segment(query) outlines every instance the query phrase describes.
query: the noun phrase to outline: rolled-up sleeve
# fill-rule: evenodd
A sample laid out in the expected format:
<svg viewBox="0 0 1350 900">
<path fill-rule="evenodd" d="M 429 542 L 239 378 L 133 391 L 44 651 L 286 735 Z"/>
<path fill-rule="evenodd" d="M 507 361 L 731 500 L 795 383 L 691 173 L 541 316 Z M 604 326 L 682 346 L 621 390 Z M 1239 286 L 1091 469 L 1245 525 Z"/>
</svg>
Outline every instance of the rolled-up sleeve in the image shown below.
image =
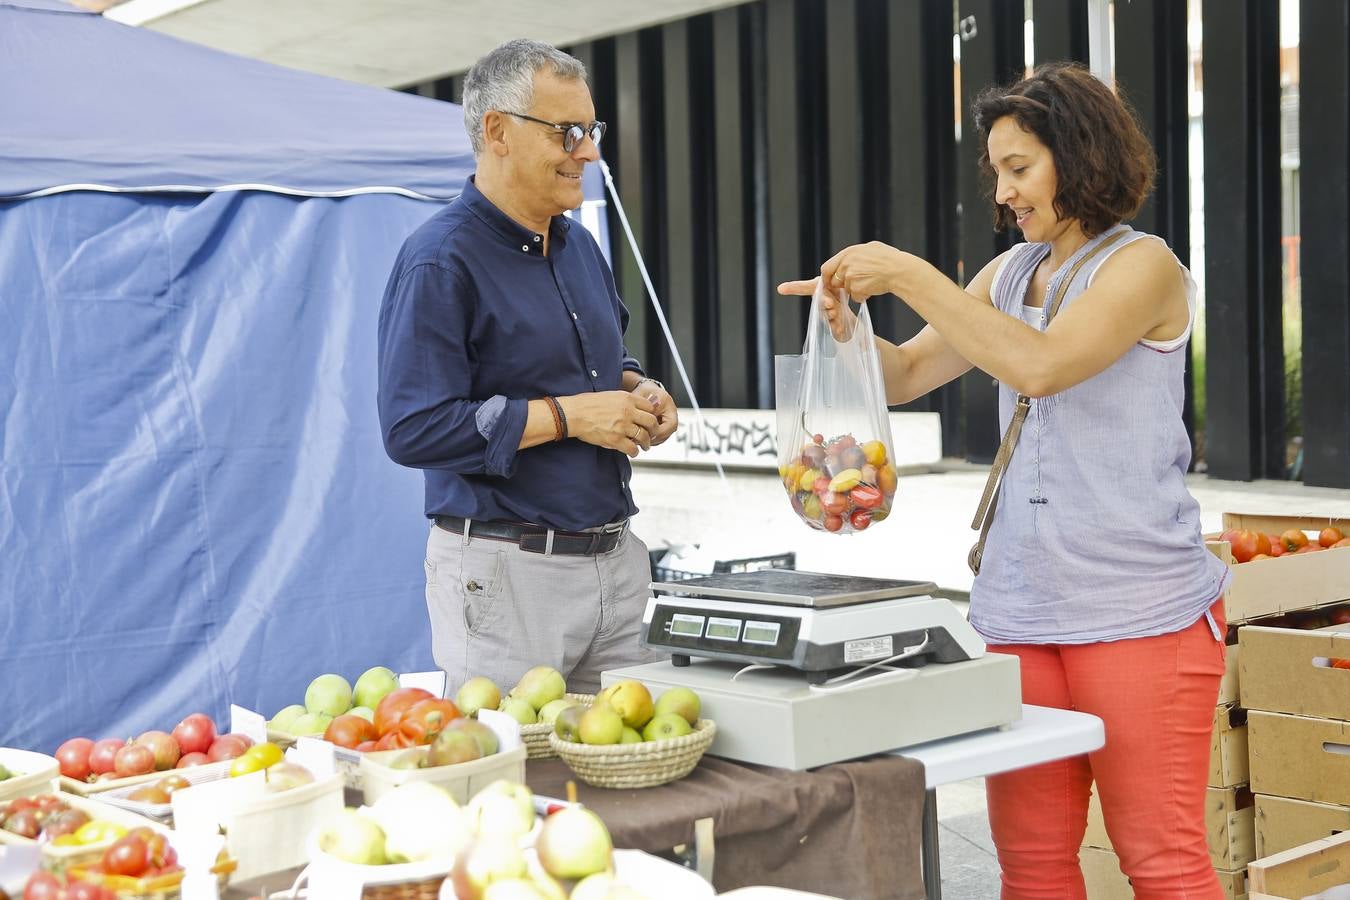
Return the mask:
<svg viewBox="0 0 1350 900">
<path fill-rule="evenodd" d="M 385 449 L 392 460 L 408 467 L 449 470 L 461 474 L 483 474 L 507 477 L 514 473 L 517 450 L 527 417 L 527 400 L 496 397 L 481 402 L 471 399 L 472 379 L 468 338 L 475 300 L 456 271 L 437 263 L 421 263 L 404 270 L 397 267 L 386 288 L 378 326 L 378 409 Z"/>
</svg>

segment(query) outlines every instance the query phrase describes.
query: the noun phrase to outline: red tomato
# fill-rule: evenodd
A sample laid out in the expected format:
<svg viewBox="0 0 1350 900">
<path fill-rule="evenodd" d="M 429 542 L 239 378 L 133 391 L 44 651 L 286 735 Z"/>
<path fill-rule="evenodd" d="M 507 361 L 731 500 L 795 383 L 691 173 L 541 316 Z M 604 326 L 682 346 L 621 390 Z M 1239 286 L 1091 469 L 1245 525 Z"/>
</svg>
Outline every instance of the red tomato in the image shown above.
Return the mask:
<svg viewBox="0 0 1350 900">
<path fill-rule="evenodd" d="M 194 713 L 184 718 L 172 731 L 172 736 L 177 742 L 183 754 L 198 752 L 203 753 L 207 752 L 217 736 L 217 729 L 212 719 L 204 713 Z"/>
<path fill-rule="evenodd" d="M 1240 531 L 1239 529 L 1234 528 L 1224 531 L 1218 538 L 1219 541 L 1231 543 Z"/>
<path fill-rule="evenodd" d="M 840 515 L 832 514 L 827 514 L 823 521 L 824 528 L 828 531 L 837 532 L 842 528 L 843 520 Z"/>
<path fill-rule="evenodd" d="M 1350 537 L 1345 539 L 1341 540 L 1332 545 L 1332 548 L 1339 548 L 1350 547 Z"/>
<path fill-rule="evenodd" d="M 359 752 L 368 752 L 376 750 L 378 742 L 377 740 L 366 740 L 356 745 L 353 749 Z"/>
<path fill-rule="evenodd" d="M 351 749 L 356 747 L 363 742 L 372 741 L 379 737 L 374 724 L 357 715 L 345 714 L 332 719 L 324 734 L 324 739 L 338 746 Z"/>
<path fill-rule="evenodd" d="M 1277 557 L 1284 555 L 1286 551 L 1283 543 L 1278 536 L 1272 535 L 1268 535 L 1271 547 L 1270 556 Z"/>
<path fill-rule="evenodd" d="M 883 496 L 879 488 L 865 484 L 860 484 L 852 489 L 849 493 L 850 498 L 857 507 L 864 510 L 870 510 L 880 506 L 883 501 Z"/>
<path fill-rule="evenodd" d="M 849 499 L 847 494 L 830 491 L 826 491 L 820 499 L 822 509 L 828 514 L 842 516 L 849 507 Z"/>
<path fill-rule="evenodd" d="M 90 774 L 89 758 L 94 745 L 92 739 L 81 737 L 77 737 L 65 741 L 57 750 L 55 755 L 60 765 L 61 775 L 81 781 L 86 780 Z"/>
<path fill-rule="evenodd" d="M 849 517 L 850 524 L 855 531 L 860 531 L 864 530 L 871 524 L 872 518 L 872 513 L 870 509 L 859 509 L 855 510 Z"/>
<path fill-rule="evenodd" d="M 1345 535 L 1338 529 L 1334 527 L 1327 527 L 1320 532 L 1318 542 L 1321 546 L 1329 548 L 1335 545 L 1340 541 L 1344 539 Z"/>
<path fill-rule="evenodd" d="M 117 752 L 115 756 L 114 772 L 119 778 L 148 773 L 156 770 L 156 760 L 154 751 L 147 745 L 134 743 L 122 747 Z"/>
<path fill-rule="evenodd" d="M 44 870 L 38 870 L 33 873 L 28 880 L 23 891 L 22 900 L 55 900 L 63 894 L 63 888 L 60 881 L 52 874 Z"/>
<path fill-rule="evenodd" d="M 381 699 L 375 711 L 374 723 L 378 732 L 382 736 L 396 730 L 403 715 L 411 706 L 420 701 L 434 698 L 430 692 L 420 688 L 400 688 L 391 692 Z"/>
<path fill-rule="evenodd" d="M 1329 549 L 1315 543 L 1308 543 L 1293 551 L 1296 555 L 1305 553 L 1320 552 Z"/>
<path fill-rule="evenodd" d="M 198 752 L 185 754 L 181 757 L 175 767 L 177 769 L 189 768 L 195 766 L 205 764 L 212 761 L 206 753 Z"/>
<path fill-rule="evenodd" d="M 1232 555 L 1234 560 L 1239 563 L 1245 563 L 1258 553 L 1269 555 L 1270 543 L 1267 537 L 1262 533 L 1243 529 L 1235 534 L 1230 541 Z"/>
<path fill-rule="evenodd" d="M 105 869 L 108 873 L 138 877 L 144 872 L 148 865 L 148 848 L 145 840 L 134 834 L 128 834 L 111 845 L 104 853 L 102 860 Z"/>
<path fill-rule="evenodd" d="M 376 749 L 381 750 L 402 749 L 413 746 L 413 741 L 398 730 L 394 730 L 382 736 L 376 743 Z"/>
<path fill-rule="evenodd" d="M 417 744 L 428 744 L 453 720 L 462 717 L 459 709 L 452 701 L 444 699 L 426 699 L 415 704 L 406 711 L 399 723 L 400 732 Z"/>
</svg>

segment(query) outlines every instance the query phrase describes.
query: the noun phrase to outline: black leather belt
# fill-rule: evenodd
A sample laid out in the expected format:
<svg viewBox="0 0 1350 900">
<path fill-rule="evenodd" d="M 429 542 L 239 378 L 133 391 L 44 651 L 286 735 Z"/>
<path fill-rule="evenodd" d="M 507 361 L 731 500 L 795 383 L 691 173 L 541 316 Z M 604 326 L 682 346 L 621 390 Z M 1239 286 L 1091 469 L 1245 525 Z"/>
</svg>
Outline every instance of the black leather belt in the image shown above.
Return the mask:
<svg viewBox="0 0 1350 900">
<path fill-rule="evenodd" d="M 616 524 L 594 532 L 578 532 L 549 529 L 539 526 L 497 521 L 476 520 L 469 520 L 469 537 L 514 542 L 527 552 L 542 553 L 550 552 L 549 544 L 551 539 L 551 553 L 562 555 L 596 555 L 610 552 L 617 547 L 627 528 L 627 522 Z M 460 517 L 448 516 L 437 516 L 434 523 L 439 527 L 454 534 L 464 534 L 466 520 Z"/>
</svg>

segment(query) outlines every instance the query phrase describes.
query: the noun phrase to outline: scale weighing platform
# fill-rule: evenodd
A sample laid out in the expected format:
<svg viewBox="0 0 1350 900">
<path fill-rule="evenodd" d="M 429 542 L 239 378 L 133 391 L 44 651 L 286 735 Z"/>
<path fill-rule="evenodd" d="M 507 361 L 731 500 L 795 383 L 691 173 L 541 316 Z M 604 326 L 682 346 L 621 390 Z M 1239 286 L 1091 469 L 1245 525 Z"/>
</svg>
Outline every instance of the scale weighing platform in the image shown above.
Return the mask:
<svg viewBox="0 0 1350 900">
<path fill-rule="evenodd" d="M 652 584 L 640 638 L 642 646 L 670 653 L 671 660 L 602 673 L 602 685 L 629 678 L 644 682 L 655 696 L 674 686 L 690 687 L 700 696 L 705 716 L 719 723 L 711 754 L 753 763 L 803 769 L 1009 724 L 1021 717 L 1020 672 L 1016 657 L 986 653 L 984 642 L 949 600 L 932 596 L 937 587 L 930 582 L 889 580 L 775 569 Z"/>
</svg>

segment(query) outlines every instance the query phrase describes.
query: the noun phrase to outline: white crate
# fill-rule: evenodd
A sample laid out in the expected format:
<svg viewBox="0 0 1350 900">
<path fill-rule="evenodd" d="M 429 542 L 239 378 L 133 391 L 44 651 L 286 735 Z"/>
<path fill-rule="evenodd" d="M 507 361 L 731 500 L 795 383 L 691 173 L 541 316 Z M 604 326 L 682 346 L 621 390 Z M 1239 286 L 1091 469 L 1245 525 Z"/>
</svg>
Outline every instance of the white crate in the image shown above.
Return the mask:
<svg viewBox="0 0 1350 900">
<path fill-rule="evenodd" d="M 58 788 L 60 778 L 58 761 L 53 757 L 38 752 L 0 747 L 0 764 L 14 773 L 13 777 L 0 782 L 0 803 L 21 797 L 55 792 Z"/>
</svg>

